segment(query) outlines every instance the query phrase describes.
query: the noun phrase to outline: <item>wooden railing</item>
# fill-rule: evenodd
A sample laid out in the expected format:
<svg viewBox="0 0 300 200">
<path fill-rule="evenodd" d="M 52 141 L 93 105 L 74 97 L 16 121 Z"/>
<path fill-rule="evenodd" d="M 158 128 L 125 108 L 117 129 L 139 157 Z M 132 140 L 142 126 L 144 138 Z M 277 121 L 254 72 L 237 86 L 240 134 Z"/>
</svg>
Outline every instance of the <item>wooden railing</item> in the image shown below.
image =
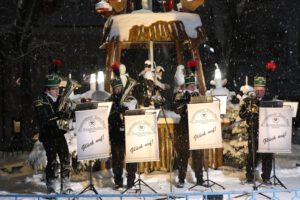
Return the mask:
<svg viewBox="0 0 300 200">
<path fill-rule="evenodd" d="M 152 162 L 147 162 L 139 163 L 139 172 L 143 172 L 148 173 L 154 171 L 168 171 L 170 170 L 170 166 L 173 163 L 169 160 L 174 157 L 173 152 L 173 147 L 172 142 L 173 144 L 174 135 L 178 129 L 179 124 L 178 123 L 174 123 L 173 120 L 168 118 L 167 120 L 168 126 L 166 124 L 164 119 L 160 119 L 158 122 L 158 128 L 159 150 L 159 155 L 160 161 Z M 204 150 L 204 159 L 205 167 L 209 167 L 215 169 L 222 165 L 222 148 L 218 148 L 220 149 L 214 149 Z M 169 127 L 169 132 L 167 128 L 167 127 Z"/>
<path fill-rule="evenodd" d="M 170 169 L 170 165 L 174 164 L 169 160 L 174 157 L 173 152 L 173 143 L 174 135 L 178 129 L 179 124 L 174 122 L 171 118 L 167 118 L 168 127 L 166 124 L 164 119 L 159 119 L 158 124 L 158 129 L 159 151 L 159 155 L 160 161 L 150 162 L 143 162 L 139 163 L 138 171 L 142 173 L 149 173 L 153 171 L 164 171 L 168 172 Z M 217 149 L 212 149 L 204 150 L 204 160 L 205 168 L 209 167 L 215 169 L 222 165 L 222 148 Z M 106 163 L 101 163 L 101 168 L 103 169 L 107 167 Z M 169 132 L 168 130 L 169 127 Z"/>
</svg>

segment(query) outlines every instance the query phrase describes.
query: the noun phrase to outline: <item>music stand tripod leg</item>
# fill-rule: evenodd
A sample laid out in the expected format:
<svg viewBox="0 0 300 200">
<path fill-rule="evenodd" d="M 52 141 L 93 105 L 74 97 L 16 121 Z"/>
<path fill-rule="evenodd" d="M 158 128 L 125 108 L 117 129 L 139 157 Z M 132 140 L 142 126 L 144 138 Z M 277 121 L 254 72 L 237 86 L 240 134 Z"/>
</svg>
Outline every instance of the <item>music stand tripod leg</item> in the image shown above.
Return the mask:
<svg viewBox="0 0 300 200">
<path fill-rule="evenodd" d="M 144 185 L 145 186 L 147 187 L 155 193 L 157 193 L 154 189 L 142 180 L 139 181 L 142 182 Z M 140 184 L 141 184 L 141 183 L 140 182 Z"/>
<path fill-rule="evenodd" d="M 273 176 L 269 179 L 274 179 L 273 184 L 274 185 L 279 185 L 286 189 L 288 188 L 280 181 L 280 179 L 276 176 L 275 165 L 275 155 L 274 153 L 272 157 L 273 165 Z"/>
<path fill-rule="evenodd" d="M 206 172 L 206 177 L 207 179 L 203 181 L 203 184 L 202 185 L 198 184 L 197 183 L 188 189 L 189 190 L 190 190 L 196 187 L 196 186 L 200 186 L 208 188 L 210 188 L 211 191 L 213 191 L 212 188 L 212 186 L 216 185 L 220 187 L 224 190 L 225 190 L 225 187 L 220 184 L 217 183 L 209 179 L 208 164 L 209 163 L 205 162 L 204 156 L 204 151 L 203 154 L 202 159 L 206 164 L 207 167 Z M 205 184 L 206 183 L 208 184 Z"/>
<path fill-rule="evenodd" d="M 82 194 L 90 190 L 94 192 L 95 194 L 99 194 L 98 193 L 93 184 L 92 179 L 92 162 L 90 159 L 89 164 L 89 169 L 90 167 L 89 176 L 89 185 L 80 192 L 79 194 Z M 101 200 L 103 199 L 100 197 L 96 197 L 99 198 Z M 75 199 L 76 198 L 72 199 L 75 200 Z"/>
<path fill-rule="evenodd" d="M 279 185 L 286 189 L 288 188 L 280 181 L 280 179 L 275 175 L 273 176 L 274 180 L 274 184 L 272 185 Z M 277 182 L 276 183 L 276 181 L 277 181 Z"/>
<path fill-rule="evenodd" d="M 256 161 L 256 146 L 254 136 L 254 127 L 253 122 L 254 124 L 253 118 L 253 114 L 252 111 L 250 115 L 251 127 L 251 133 L 250 131 L 251 137 L 251 144 L 252 150 L 251 148 L 252 158 L 252 168 L 253 186 L 253 190 L 257 190 L 262 184 L 262 183 L 257 186 L 256 183 L 255 169 Z M 252 194 L 250 193 L 244 193 L 246 194 L 239 195 L 233 198 L 238 198 L 244 196 L 249 196 Z M 264 194 L 260 193 L 257 194 L 260 194 L 262 196 L 267 197 L 265 198 L 271 199 L 270 197 Z M 253 106 L 253 102 L 251 98 L 250 104 L 250 108 L 254 107 Z"/>
<path fill-rule="evenodd" d="M 174 155 L 176 152 L 175 147 L 173 147 L 173 138 L 170 132 L 169 125 L 167 121 L 167 120 L 164 109 L 162 104 L 160 104 L 160 108 L 163 114 L 164 119 L 166 124 L 169 146 L 172 149 L 169 149 L 169 174 L 170 182 L 169 180 L 170 186 L 169 184 L 170 189 L 170 193 L 173 193 L 172 180 L 172 173 L 173 165 L 172 161 L 174 160 Z M 161 198 L 160 198 L 156 200 L 169 199 L 176 199 L 176 197 L 172 196 L 167 196 L 169 197 Z"/>
<path fill-rule="evenodd" d="M 139 191 L 141 194 L 142 192 L 141 186 L 142 184 L 151 190 L 155 193 L 157 193 L 153 188 L 143 181 L 140 177 L 140 173 L 138 173 L 138 179 L 135 181 L 134 186 L 138 186 L 138 189 L 137 188 L 136 192 Z M 131 188 L 127 188 L 127 189 L 121 192 L 123 194 L 129 190 Z M 139 166 L 139 163 L 138 164 Z"/>
</svg>

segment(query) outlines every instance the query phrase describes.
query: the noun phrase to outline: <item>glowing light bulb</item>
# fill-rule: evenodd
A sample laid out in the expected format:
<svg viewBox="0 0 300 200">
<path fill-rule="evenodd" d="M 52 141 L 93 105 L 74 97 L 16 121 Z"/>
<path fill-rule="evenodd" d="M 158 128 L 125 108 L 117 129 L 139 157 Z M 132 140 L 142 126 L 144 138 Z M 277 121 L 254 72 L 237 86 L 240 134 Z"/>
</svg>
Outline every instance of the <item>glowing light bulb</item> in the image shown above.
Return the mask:
<svg viewBox="0 0 300 200">
<path fill-rule="evenodd" d="M 90 90 L 95 91 L 96 91 L 96 74 L 94 73 L 90 75 Z"/>
<path fill-rule="evenodd" d="M 103 71 L 99 71 L 97 74 L 97 78 L 98 90 L 103 91 L 104 91 L 104 75 Z"/>
</svg>

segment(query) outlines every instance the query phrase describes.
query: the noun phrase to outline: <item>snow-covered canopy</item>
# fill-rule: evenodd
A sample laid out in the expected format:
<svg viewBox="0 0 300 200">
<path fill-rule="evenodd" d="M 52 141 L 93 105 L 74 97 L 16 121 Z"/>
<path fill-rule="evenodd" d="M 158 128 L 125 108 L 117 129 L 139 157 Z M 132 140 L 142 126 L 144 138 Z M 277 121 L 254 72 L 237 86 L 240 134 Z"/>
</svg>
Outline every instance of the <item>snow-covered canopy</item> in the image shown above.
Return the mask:
<svg viewBox="0 0 300 200">
<path fill-rule="evenodd" d="M 201 30 L 202 23 L 200 18 L 197 14 L 178 12 L 174 11 L 174 12 L 163 13 L 141 12 L 137 12 L 128 14 L 124 14 L 112 16 L 107 20 L 105 25 L 103 42 L 119 41 L 124 42 L 136 42 L 157 41 L 172 41 L 179 40 L 183 41 L 189 39 L 199 39 L 205 37 Z"/>
</svg>

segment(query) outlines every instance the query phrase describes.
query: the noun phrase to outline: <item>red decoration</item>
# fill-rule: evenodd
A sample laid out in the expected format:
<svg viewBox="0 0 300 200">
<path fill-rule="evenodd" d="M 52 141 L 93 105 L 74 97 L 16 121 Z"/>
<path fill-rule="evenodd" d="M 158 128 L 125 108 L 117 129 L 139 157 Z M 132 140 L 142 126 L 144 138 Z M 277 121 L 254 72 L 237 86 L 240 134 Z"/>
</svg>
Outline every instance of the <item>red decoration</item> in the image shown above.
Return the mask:
<svg viewBox="0 0 300 200">
<path fill-rule="evenodd" d="M 197 67 L 197 61 L 192 59 L 187 62 L 187 66 L 191 71 L 195 72 L 195 71 Z"/>
<path fill-rule="evenodd" d="M 117 62 L 113 63 L 111 66 L 112 70 L 120 69 L 119 68 L 119 66 Z"/>
<path fill-rule="evenodd" d="M 191 68 L 197 67 L 197 61 L 196 61 L 192 59 L 188 61 L 187 64 L 188 67 Z"/>
<path fill-rule="evenodd" d="M 61 66 L 62 65 L 62 61 L 60 59 L 56 59 L 52 61 L 52 64 L 56 66 Z"/>
<path fill-rule="evenodd" d="M 267 70 L 272 71 L 276 71 L 274 70 L 278 67 L 277 66 L 275 62 L 276 61 L 270 60 L 272 61 L 267 62 L 266 67 Z"/>
<path fill-rule="evenodd" d="M 113 71 L 116 76 L 120 76 L 119 66 L 120 65 L 116 62 L 112 64 L 111 67 Z"/>
<path fill-rule="evenodd" d="M 166 11 L 172 11 L 174 7 L 174 0 L 167 0 L 166 5 L 165 3 Z"/>
</svg>

